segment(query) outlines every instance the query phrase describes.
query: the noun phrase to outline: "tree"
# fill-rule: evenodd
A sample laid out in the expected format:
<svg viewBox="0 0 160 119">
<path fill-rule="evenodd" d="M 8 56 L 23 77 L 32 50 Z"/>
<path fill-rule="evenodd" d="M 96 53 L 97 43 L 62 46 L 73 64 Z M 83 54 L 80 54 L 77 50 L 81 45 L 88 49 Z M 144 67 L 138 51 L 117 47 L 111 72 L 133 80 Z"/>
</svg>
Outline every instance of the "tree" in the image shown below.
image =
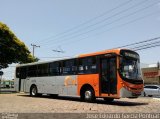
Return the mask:
<svg viewBox="0 0 160 119">
<path fill-rule="evenodd" d="M 8 64 L 17 63 L 28 63 L 37 61 L 38 59 L 32 56 L 29 50 L 25 44 L 15 36 L 13 32 L 10 30 L 8 26 L 0 22 L 0 66 L 1 64 L 3 68 L 9 67 L 8 66 Z"/>
</svg>

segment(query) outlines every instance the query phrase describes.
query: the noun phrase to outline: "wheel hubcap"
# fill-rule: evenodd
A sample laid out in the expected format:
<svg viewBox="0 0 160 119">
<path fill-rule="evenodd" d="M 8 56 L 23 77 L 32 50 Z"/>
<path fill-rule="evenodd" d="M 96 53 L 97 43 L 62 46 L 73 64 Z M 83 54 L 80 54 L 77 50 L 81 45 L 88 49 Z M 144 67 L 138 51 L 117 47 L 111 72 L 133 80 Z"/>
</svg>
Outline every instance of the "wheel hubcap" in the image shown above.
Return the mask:
<svg viewBox="0 0 160 119">
<path fill-rule="evenodd" d="M 91 93 L 90 91 L 86 91 L 85 93 L 85 97 L 86 99 L 90 99 L 92 94 Z"/>
<path fill-rule="evenodd" d="M 32 95 L 36 95 L 36 91 L 37 93 L 35 86 L 32 90 Z"/>
</svg>

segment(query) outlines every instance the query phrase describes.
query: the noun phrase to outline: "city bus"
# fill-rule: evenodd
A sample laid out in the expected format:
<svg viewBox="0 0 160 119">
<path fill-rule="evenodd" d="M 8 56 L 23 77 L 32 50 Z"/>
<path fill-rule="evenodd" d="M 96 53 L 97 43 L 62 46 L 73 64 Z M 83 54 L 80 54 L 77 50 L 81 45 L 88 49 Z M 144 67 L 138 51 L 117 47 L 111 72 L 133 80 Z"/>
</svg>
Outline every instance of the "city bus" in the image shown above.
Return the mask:
<svg viewBox="0 0 160 119">
<path fill-rule="evenodd" d="M 92 102 L 97 98 L 102 98 L 106 101 L 113 101 L 114 99 L 125 98 L 136 98 L 141 95 L 141 93 L 143 90 L 143 81 L 141 77 L 140 65 L 140 61 L 139 54 L 134 51 L 127 49 L 111 49 L 113 50 L 108 50 L 86 54 L 82 54 L 76 57 L 57 60 L 44 62 L 38 62 L 25 64 L 21 64 L 16 67 L 15 74 L 15 85 L 16 91 L 22 91 L 28 93 L 32 96 L 39 96 L 43 94 L 57 95 L 74 96 L 79 96 L 83 100 L 88 102 Z"/>
</svg>

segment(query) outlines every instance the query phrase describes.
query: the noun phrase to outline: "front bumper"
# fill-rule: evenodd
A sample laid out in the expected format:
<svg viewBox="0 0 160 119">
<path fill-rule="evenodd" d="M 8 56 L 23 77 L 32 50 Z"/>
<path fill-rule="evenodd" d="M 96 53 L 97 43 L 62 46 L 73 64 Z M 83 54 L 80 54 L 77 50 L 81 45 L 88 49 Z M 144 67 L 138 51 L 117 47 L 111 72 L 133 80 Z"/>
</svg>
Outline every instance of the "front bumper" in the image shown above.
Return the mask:
<svg viewBox="0 0 160 119">
<path fill-rule="evenodd" d="M 136 98 L 140 96 L 141 94 L 141 92 L 132 92 L 123 87 L 122 89 L 121 87 L 120 93 L 120 97 L 123 98 Z"/>
</svg>

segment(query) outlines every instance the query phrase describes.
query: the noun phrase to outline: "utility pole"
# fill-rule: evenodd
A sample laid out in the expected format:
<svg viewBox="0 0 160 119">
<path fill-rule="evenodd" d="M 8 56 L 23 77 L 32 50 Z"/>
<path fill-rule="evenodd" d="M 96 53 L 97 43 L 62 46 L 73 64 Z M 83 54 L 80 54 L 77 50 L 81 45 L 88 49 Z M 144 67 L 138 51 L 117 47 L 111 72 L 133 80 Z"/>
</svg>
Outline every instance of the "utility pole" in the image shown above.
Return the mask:
<svg viewBox="0 0 160 119">
<path fill-rule="evenodd" d="M 33 48 L 33 58 L 34 56 L 35 48 L 38 47 L 40 48 L 41 47 L 34 44 L 31 44 L 31 45 Z"/>
</svg>

